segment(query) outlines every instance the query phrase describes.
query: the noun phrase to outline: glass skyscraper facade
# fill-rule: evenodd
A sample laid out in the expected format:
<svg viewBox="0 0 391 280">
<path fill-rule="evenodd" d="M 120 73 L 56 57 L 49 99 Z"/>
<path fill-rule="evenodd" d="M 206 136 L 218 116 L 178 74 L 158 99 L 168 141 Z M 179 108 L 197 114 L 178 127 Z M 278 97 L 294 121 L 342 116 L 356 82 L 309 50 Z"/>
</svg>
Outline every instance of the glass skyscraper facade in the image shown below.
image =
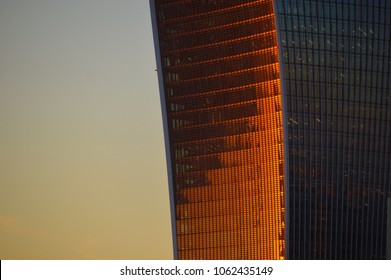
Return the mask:
<svg viewBox="0 0 391 280">
<path fill-rule="evenodd" d="M 391 155 L 390 150 L 391 134 L 390 41 L 391 19 L 391 0 L 356 0 L 332 1 L 286 0 L 277 2 L 284 79 L 288 135 L 289 181 L 289 233 L 290 257 L 296 259 L 377 259 L 386 257 L 386 227 L 387 199 L 390 195 Z"/>
<path fill-rule="evenodd" d="M 325 1 L 295 0 L 260 0 L 256 1 L 222 0 L 150 0 L 165 134 L 172 217 L 175 259 L 385 259 L 390 236 L 389 202 L 391 195 L 391 52 L 390 48 L 391 0 L 329 0 Z"/>
</svg>

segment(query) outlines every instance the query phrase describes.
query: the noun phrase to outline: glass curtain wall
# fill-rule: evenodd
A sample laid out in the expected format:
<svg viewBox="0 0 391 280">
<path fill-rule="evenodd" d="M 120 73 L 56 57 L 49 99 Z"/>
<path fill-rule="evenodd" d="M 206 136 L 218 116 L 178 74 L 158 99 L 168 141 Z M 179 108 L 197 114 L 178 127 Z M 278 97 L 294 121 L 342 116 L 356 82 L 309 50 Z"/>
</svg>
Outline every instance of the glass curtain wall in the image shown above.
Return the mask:
<svg viewBox="0 0 391 280">
<path fill-rule="evenodd" d="M 278 22 L 283 61 L 283 72 L 287 112 L 289 165 L 289 216 L 289 259 L 386 259 L 387 198 L 391 197 L 391 149 L 391 85 L 390 60 L 391 0 L 332 0 L 324 1 L 302 0 L 277 0 Z"/>
<path fill-rule="evenodd" d="M 281 259 L 285 258 L 284 221 L 284 161 L 280 75 L 273 1 L 244 1 L 240 0 L 220 1 L 156 0 L 154 4 L 162 68 L 158 70 L 164 84 L 162 95 L 165 105 L 168 134 L 172 182 L 170 187 L 175 199 L 174 219 L 176 234 L 175 239 L 178 259 Z"/>
</svg>

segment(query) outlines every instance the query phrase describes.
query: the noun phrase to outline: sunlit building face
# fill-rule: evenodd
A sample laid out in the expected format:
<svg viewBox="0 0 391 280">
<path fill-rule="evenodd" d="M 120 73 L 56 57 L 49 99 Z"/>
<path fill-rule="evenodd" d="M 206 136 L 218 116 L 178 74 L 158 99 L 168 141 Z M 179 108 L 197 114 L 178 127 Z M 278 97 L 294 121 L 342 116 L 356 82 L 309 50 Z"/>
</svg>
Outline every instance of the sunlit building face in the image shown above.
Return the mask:
<svg viewBox="0 0 391 280">
<path fill-rule="evenodd" d="M 164 124 L 173 228 L 174 254 L 177 259 L 334 259 L 349 258 L 354 259 L 387 258 L 387 210 L 391 185 L 390 142 L 391 138 L 390 33 L 391 1 L 296 1 L 172 0 L 150 1 L 152 14 Z"/>
</svg>

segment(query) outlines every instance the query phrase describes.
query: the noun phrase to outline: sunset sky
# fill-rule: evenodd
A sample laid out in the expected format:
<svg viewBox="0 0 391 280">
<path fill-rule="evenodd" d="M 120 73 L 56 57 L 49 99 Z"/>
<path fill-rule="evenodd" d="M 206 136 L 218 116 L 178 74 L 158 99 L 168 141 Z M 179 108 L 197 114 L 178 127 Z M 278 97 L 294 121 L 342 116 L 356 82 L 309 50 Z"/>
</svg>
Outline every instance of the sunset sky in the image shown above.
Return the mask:
<svg viewBox="0 0 391 280">
<path fill-rule="evenodd" d="M 172 259 L 172 249 L 168 193 L 161 114 L 148 0 L 0 0 L 0 259 Z"/>
</svg>

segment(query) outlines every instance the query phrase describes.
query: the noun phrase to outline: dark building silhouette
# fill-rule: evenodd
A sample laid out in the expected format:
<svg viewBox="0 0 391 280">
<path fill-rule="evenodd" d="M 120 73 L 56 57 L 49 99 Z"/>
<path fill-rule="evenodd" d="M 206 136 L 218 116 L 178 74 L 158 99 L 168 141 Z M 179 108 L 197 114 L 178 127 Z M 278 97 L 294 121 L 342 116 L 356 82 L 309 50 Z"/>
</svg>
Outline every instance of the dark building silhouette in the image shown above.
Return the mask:
<svg viewBox="0 0 391 280">
<path fill-rule="evenodd" d="M 390 44 L 391 16 L 391 0 L 260 0 L 256 1 L 222 0 L 150 0 L 165 134 L 173 228 L 174 256 L 179 259 L 382 259 L 390 258 L 391 236 L 391 178 L 391 51 Z"/>
</svg>

